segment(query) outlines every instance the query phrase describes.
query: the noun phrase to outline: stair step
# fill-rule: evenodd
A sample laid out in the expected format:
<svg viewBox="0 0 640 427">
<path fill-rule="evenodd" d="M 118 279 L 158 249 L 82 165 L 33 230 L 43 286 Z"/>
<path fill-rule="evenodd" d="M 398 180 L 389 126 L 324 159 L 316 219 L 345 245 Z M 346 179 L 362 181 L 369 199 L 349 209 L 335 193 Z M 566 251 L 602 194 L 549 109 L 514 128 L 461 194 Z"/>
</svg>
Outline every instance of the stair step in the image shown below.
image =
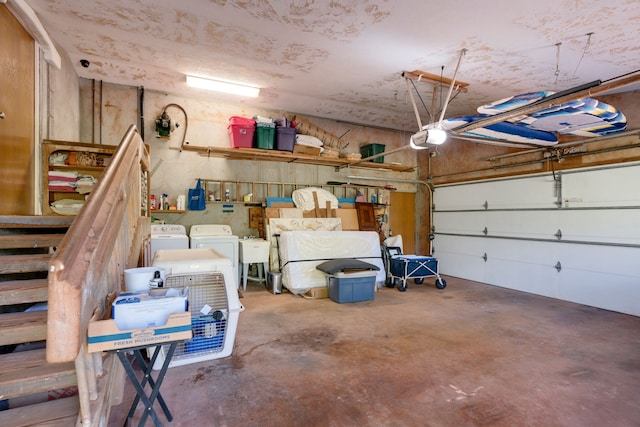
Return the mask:
<svg viewBox="0 0 640 427">
<path fill-rule="evenodd" d="M 7 305 L 40 302 L 47 301 L 48 297 L 48 279 L 43 279 L 13 280 L 12 281 L 0 282 L 0 305 Z"/>
<path fill-rule="evenodd" d="M 48 265 L 51 258 L 51 254 L 28 254 L 26 255 L 10 255 L 0 256 L 0 274 L 21 273 L 48 271 Z"/>
<path fill-rule="evenodd" d="M 75 216 L 46 215 L 0 215 L 0 228 L 60 228 L 65 229 L 69 227 L 75 218 Z"/>
<path fill-rule="evenodd" d="M 33 426 L 46 427 L 67 427 L 76 425 L 79 409 L 79 401 L 77 396 L 73 396 L 67 398 L 59 399 L 18 408 L 0 411 L 0 425 L 4 426 L 23 427 Z"/>
<path fill-rule="evenodd" d="M 39 349 L 0 355 L 0 396 L 7 399 L 76 386 L 77 380 L 75 369 L 75 361 L 55 364 L 46 363 L 46 349 Z M 8 425 L 1 422 L 0 425 Z"/>
<path fill-rule="evenodd" d="M 58 246 L 64 236 L 62 233 L 46 234 L 31 234 L 21 233 L 19 234 L 12 234 L 0 235 L 0 249 L 32 248 L 46 248 Z"/>
<path fill-rule="evenodd" d="M 15 344 L 30 343 L 35 345 L 19 346 L 23 351 L 0 355 L 0 399 L 7 399 L 10 409 L 0 412 L 0 426 L 14 426 L 65 427 L 77 425 L 79 402 L 77 395 L 48 401 L 49 399 L 77 392 L 77 379 L 74 361 L 50 365 L 46 360 L 46 348 L 41 348 L 46 340 L 47 322 L 47 311 L 20 312 L 0 313 L 0 346 Z M 61 216 L 0 216 L 0 281 L 0 306 L 17 306 L 10 309 L 22 309 L 29 304 L 48 301 L 48 281 L 46 277 L 53 248 L 59 246 L 74 218 Z M 39 347 L 31 350 L 23 350 L 30 347 Z"/>
<path fill-rule="evenodd" d="M 42 341 L 46 339 L 47 311 L 35 311 L 31 312 L 26 312 L 6 313 L 0 314 L 0 331 L 3 331 L 0 335 L 0 345 L 6 345 Z"/>
</svg>

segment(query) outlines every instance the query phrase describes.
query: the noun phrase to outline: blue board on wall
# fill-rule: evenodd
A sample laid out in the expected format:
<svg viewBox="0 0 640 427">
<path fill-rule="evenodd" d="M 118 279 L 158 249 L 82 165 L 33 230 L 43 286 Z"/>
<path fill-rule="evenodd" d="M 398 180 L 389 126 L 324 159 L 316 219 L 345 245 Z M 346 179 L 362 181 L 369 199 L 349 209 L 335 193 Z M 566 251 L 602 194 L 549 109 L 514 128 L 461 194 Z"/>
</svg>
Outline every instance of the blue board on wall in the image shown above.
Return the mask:
<svg viewBox="0 0 640 427">
<path fill-rule="evenodd" d="M 539 145 L 544 146 L 553 145 L 558 142 L 556 134 L 589 137 L 602 136 L 624 131 L 627 125 L 627 120 L 623 113 L 612 106 L 596 99 L 586 97 L 531 113 L 514 117 L 506 121 L 475 129 L 462 134 L 466 136 L 499 141 Z M 499 100 L 482 106 L 477 109 L 478 115 L 446 119 L 442 122 L 444 129 L 449 130 L 482 119 L 541 101 L 555 92 L 548 91 L 538 91 L 519 95 Z"/>
</svg>

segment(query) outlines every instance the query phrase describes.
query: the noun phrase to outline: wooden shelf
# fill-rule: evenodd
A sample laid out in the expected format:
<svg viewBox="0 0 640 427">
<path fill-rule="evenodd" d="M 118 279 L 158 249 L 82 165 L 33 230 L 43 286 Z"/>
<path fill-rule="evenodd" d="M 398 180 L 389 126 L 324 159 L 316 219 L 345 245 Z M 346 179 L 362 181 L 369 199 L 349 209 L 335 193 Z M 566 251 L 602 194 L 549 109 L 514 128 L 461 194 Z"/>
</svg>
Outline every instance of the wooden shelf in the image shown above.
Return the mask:
<svg viewBox="0 0 640 427">
<path fill-rule="evenodd" d="M 52 202 L 65 198 L 84 200 L 89 193 L 84 194 L 77 191 L 53 190 L 49 190 L 49 181 L 48 172 L 57 170 L 62 171 L 76 171 L 79 173 L 92 176 L 99 179 L 106 167 L 86 164 L 76 164 L 72 165 L 55 163 L 50 163 L 50 158 L 53 153 L 59 153 L 69 155 L 72 153 L 84 153 L 94 156 L 97 164 L 100 156 L 102 162 L 112 157 L 116 150 L 117 146 L 53 140 L 44 140 L 42 146 L 42 210 L 44 215 L 55 215 L 56 213 L 50 206 Z"/>
<path fill-rule="evenodd" d="M 50 169 L 61 170 L 72 170 L 76 171 L 79 169 L 83 171 L 103 171 L 105 168 L 105 166 L 83 166 L 73 165 L 53 164 L 49 164 Z"/>
<path fill-rule="evenodd" d="M 188 146 L 184 146 L 185 150 L 198 152 L 203 156 L 208 156 L 221 157 L 236 160 L 271 161 L 293 163 L 309 164 L 339 167 L 348 167 L 371 169 L 379 169 L 400 172 L 410 172 L 414 171 L 415 167 L 396 164 L 384 163 L 350 161 L 343 158 L 334 158 L 301 154 L 275 150 L 267 150 L 251 148 L 200 147 Z"/>
<path fill-rule="evenodd" d="M 187 211 L 185 210 L 153 210 L 154 209 L 150 210 L 151 215 L 152 214 L 155 213 L 159 213 L 163 214 L 168 213 L 184 213 Z"/>
</svg>

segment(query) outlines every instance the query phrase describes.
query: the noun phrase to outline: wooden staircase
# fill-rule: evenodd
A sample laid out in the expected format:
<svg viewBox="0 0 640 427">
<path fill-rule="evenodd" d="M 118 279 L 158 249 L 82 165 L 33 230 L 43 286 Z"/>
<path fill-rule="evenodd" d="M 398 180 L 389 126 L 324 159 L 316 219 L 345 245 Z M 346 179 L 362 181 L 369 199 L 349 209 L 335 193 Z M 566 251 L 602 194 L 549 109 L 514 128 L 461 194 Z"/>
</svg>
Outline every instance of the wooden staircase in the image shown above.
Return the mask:
<svg viewBox="0 0 640 427">
<path fill-rule="evenodd" d="M 125 374 L 117 357 L 105 352 L 87 352 L 88 322 L 99 320 L 109 309 L 106 297 L 123 290 L 124 270 L 140 265 L 150 246 L 149 188 L 150 152 L 133 124 L 127 130 L 107 167 L 77 216 L 0 216 L 0 426 L 101 427 L 108 424 L 110 407 L 121 403 Z M 45 310 L 34 310 L 34 306 L 41 309 L 45 301 Z"/>
<path fill-rule="evenodd" d="M 74 361 L 51 364 L 46 362 L 47 311 L 45 304 L 48 298 L 48 272 L 49 262 L 74 217 L 51 216 L 0 216 L 0 426 L 74 426 L 78 417 L 79 407 L 77 392 L 76 368 Z M 46 308 L 31 312 L 34 307 Z"/>
</svg>

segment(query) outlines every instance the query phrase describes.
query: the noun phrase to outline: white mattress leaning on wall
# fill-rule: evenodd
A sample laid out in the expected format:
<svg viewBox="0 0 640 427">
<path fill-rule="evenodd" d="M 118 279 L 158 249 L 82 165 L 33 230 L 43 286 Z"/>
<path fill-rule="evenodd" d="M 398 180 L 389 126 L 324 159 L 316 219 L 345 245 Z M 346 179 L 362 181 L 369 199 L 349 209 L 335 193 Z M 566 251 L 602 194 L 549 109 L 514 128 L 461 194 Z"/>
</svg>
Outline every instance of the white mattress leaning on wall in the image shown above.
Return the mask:
<svg viewBox="0 0 640 427">
<path fill-rule="evenodd" d="M 376 232 L 368 231 L 285 231 L 280 233 L 279 242 L 280 261 L 282 266 L 282 284 L 291 292 L 295 294 L 301 294 L 314 287 L 327 287 L 326 274 L 316 269 L 317 265 L 327 260 L 342 258 L 358 259 L 380 267 L 376 277 L 376 282 L 379 287 L 384 283 L 386 275 L 381 254 L 379 236 Z"/>
</svg>

